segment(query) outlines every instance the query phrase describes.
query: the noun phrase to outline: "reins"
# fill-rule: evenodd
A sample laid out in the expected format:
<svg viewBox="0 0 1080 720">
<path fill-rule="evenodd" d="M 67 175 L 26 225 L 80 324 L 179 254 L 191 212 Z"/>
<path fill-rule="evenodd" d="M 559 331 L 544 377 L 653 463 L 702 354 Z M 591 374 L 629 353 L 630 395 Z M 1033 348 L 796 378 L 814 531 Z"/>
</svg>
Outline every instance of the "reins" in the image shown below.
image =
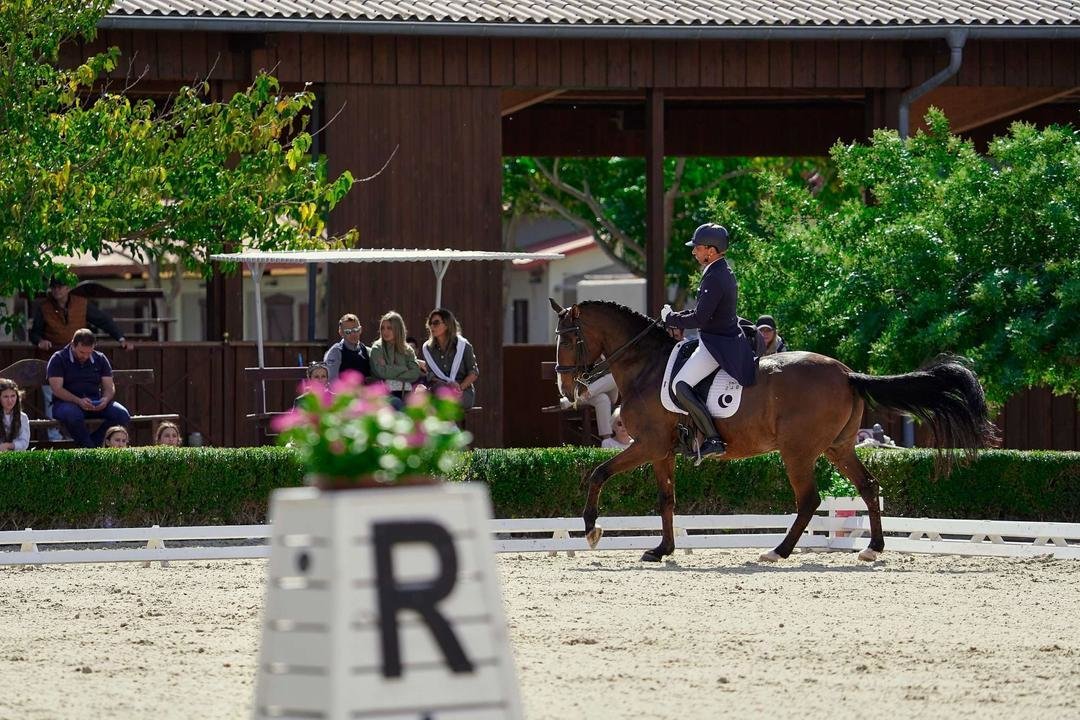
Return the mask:
<svg viewBox="0 0 1080 720">
<path fill-rule="evenodd" d="M 561 335 L 572 332 L 576 332 L 575 353 L 575 364 L 569 366 L 556 364 L 555 373 L 574 372 L 582 372 L 581 376 L 576 379 L 575 383 L 587 386 L 609 372 L 611 365 L 621 354 L 651 331 L 654 327 L 663 325 L 662 320 L 658 319 L 651 322 L 638 334 L 623 344 L 600 362 L 592 366 L 585 365 L 584 359 L 587 355 L 587 346 L 581 326 L 580 317 L 574 324 L 566 328 L 556 328 L 556 335 Z"/>
</svg>

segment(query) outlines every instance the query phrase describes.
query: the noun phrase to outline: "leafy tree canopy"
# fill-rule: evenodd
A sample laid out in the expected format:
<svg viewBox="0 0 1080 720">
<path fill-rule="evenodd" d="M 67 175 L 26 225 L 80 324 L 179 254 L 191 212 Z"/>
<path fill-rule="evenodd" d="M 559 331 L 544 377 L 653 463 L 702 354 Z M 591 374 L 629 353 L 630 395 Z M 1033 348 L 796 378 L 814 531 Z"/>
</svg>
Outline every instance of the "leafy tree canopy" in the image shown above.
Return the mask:
<svg viewBox="0 0 1080 720">
<path fill-rule="evenodd" d="M 1042 130 L 1017 122 L 981 156 L 969 142 L 951 133 L 946 116 L 934 109 L 927 116 L 929 131 L 903 141 L 894 131 L 877 131 L 868 144 L 836 145 L 830 153 L 842 184 L 851 194 L 862 189 L 871 201 L 852 196 L 838 207 L 825 206 L 801 187 L 775 175 L 761 178 L 762 202 L 756 223 L 743 226 L 750 241 L 733 244 L 732 255 L 740 281 L 740 305 L 745 314 L 768 311 L 777 316 L 788 345 L 837 357 L 856 369 L 878 373 L 907 372 L 942 351 L 970 357 L 992 401 L 1001 402 L 1025 387 L 1045 385 L 1060 393 L 1080 393 L 1080 134 L 1074 127 L 1053 126 Z M 726 198 L 715 197 L 717 213 L 726 206 Z"/>
<path fill-rule="evenodd" d="M 182 88 L 162 104 L 128 97 L 133 85 L 114 91 L 106 75 L 115 69 L 119 55 L 115 47 L 69 70 L 56 66 L 60 44 L 91 36 L 112 0 L 0 0 L 0 239 L 4 257 L 0 267 L 0 297 L 42 289 L 50 276 L 65 270 L 53 265 L 52 256 L 101 253 L 108 243 L 147 261 L 175 258 L 190 270 L 211 273 L 210 254 L 240 247 L 272 249 L 326 246 L 324 218 L 352 187 L 353 177 L 347 172 L 329 179 L 324 157 L 311 158 L 312 137 L 305 123 L 315 98 L 311 92 L 283 93 L 274 77 L 262 74 L 244 91 L 223 102 L 211 102 L 206 81 Z"/>
</svg>

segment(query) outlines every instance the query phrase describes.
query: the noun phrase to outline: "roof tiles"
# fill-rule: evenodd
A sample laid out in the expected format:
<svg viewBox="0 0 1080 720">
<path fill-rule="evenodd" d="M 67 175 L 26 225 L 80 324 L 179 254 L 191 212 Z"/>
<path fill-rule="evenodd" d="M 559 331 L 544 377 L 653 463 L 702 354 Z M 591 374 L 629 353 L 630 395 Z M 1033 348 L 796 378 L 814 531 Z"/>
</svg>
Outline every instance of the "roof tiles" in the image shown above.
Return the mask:
<svg viewBox="0 0 1080 720">
<path fill-rule="evenodd" d="M 1069 0 L 735 0 L 720 3 L 715 0 L 569 0 L 549 2 L 542 0 L 430 0 L 411 2 L 400 0 L 117 0 L 109 14 L 113 16 L 153 16 L 335 20 L 527 24 L 662 26 L 857 26 L 866 27 L 928 25 L 1080 25 L 1080 2 Z"/>
</svg>

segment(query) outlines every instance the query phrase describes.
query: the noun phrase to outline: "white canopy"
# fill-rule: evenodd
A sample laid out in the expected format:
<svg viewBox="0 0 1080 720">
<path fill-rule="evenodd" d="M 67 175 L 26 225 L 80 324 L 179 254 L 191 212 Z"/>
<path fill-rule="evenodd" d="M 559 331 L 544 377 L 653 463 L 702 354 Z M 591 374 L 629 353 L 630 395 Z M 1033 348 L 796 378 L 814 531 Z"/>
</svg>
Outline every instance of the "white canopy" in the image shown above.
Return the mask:
<svg viewBox="0 0 1080 720">
<path fill-rule="evenodd" d="M 264 367 L 261 277 L 263 266 L 270 264 L 287 264 L 357 262 L 431 262 L 436 276 L 436 286 L 435 307 L 441 307 L 442 281 L 451 261 L 522 261 L 563 259 L 564 255 L 556 252 L 539 253 L 482 251 L 445 249 L 388 249 L 313 250 L 287 251 L 261 251 L 253 250 L 237 253 L 211 255 L 212 260 L 228 262 L 241 262 L 248 266 L 254 283 L 255 295 L 256 330 L 259 367 Z"/>
</svg>

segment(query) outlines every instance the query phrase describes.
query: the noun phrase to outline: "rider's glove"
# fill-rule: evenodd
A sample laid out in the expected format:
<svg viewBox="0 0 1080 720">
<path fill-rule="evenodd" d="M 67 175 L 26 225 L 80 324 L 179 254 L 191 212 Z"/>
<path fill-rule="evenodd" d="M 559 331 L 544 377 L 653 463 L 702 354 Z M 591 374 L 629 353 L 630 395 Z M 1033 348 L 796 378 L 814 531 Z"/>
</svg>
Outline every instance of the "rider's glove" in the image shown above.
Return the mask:
<svg viewBox="0 0 1080 720">
<path fill-rule="evenodd" d="M 673 312 L 672 308 L 669 304 L 665 304 L 660 312 L 660 317 L 662 321 L 666 322 L 669 315 Z"/>
</svg>

